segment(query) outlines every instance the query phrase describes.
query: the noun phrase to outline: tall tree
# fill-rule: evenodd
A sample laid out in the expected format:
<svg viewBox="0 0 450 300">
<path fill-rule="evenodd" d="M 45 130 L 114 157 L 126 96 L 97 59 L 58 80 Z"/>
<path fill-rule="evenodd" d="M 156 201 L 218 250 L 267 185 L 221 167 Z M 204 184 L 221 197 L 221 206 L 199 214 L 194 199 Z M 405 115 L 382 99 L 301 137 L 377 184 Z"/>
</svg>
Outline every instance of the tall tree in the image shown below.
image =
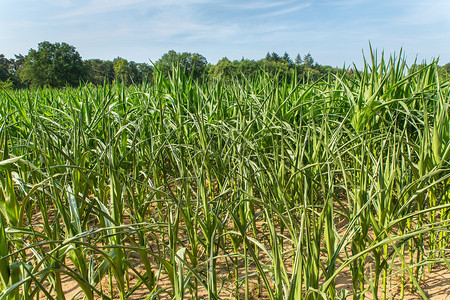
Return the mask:
<svg viewBox="0 0 450 300">
<path fill-rule="evenodd" d="M 119 57 L 115 59 L 114 59 L 113 63 L 114 67 L 115 75 L 118 81 L 119 79 L 123 84 L 128 84 L 130 80 L 130 68 L 127 60 Z"/>
<path fill-rule="evenodd" d="M 77 85 L 86 74 L 82 59 L 75 47 L 65 43 L 52 43 L 46 41 L 39 43 L 38 50 L 30 49 L 27 56 L 25 58 L 23 69 L 20 73 L 22 80 L 34 86 L 39 86 L 48 85 L 54 87 L 59 87 L 67 85 Z"/>
<path fill-rule="evenodd" d="M 165 76 L 166 75 L 170 74 L 174 67 L 178 67 L 188 76 L 192 75 L 195 80 L 201 77 L 205 71 L 208 63 L 205 57 L 197 53 L 191 53 L 187 52 L 179 53 L 173 50 L 170 50 L 161 57 L 156 63 L 157 67 L 164 72 Z"/>
<path fill-rule="evenodd" d="M 128 65 L 130 72 L 130 77 L 131 83 L 136 84 L 138 84 L 151 79 L 152 71 L 152 67 L 145 63 L 137 63 L 133 61 L 129 61 Z"/>
<path fill-rule="evenodd" d="M 0 54 L 0 81 L 4 81 L 8 80 L 11 76 L 10 70 L 11 66 L 11 61 L 8 59 L 2 54 Z"/>
<path fill-rule="evenodd" d="M 449 76 L 450 74 L 450 63 L 448 63 L 444 65 L 443 68 L 448 74 Z"/>
<path fill-rule="evenodd" d="M 13 64 L 14 74 L 15 74 L 24 66 L 25 62 L 25 57 L 21 54 L 16 55 L 15 53 L 15 59 L 13 59 Z"/>
<path fill-rule="evenodd" d="M 217 64 L 210 69 L 211 75 L 215 78 L 220 78 L 227 82 L 230 82 L 234 75 L 235 77 L 236 75 L 236 71 L 233 65 L 227 57 L 223 58 L 217 62 Z"/>
<path fill-rule="evenodd" d="M 281 59 L 283 63 L 288 64 L 286 65 L 290 68 L 294 68 L 294 63 L 287 52 L 285 52 Z"/>
<path fill-rule="evenodd" d="M 297 54 L 297 55 L 294 62 L 295 62 L 295 65 L 298 66 L 302 64 L 303 62 L 302 58 L 301 58 L 300 54 Z"/>
<path fill-rule="evenodd" d="M 153 73 L 153 67 L 150 65 L 146 63 L 138 63 L 137 66 L 137 68 L 139 71 L 141 82 L 147 81 L 151 81 Z"/>
<path fill-rule="evenodd" d="M 272 52 L 271 56 L 271 60 L 275 62 L 277 62 L 281 61 L 281 59 L 279 55 L 275 52 Z"/>
<path fill-rule="evenodd" d="M 314 65 L 314 60 L 311 54 L 309 52 L 308 54 L 304 56 L 303 61 L 304 65 L 309 68 L 312 68 Z"/>
<path fill-rule="evenodd" d="M 100 59 L 92 59 L 84 61 L 88 73 L 87 80 L 88 81 L 96 85 L 103 85 L 105 81 L 107 82 L 111 82 L 115 80 L 115 75 L 113 62 L 108 60 L 109 61 L 104 61 Z"/>
</svg>

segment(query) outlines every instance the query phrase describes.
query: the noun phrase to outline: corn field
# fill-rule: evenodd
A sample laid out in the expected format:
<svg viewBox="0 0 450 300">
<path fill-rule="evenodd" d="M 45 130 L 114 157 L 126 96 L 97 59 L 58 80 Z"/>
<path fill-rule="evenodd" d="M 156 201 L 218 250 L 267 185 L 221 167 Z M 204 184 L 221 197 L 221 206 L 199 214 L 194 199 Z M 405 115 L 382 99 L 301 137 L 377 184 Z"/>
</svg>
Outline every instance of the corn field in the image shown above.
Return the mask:
<svg viewBox="0 0 450 300">
<path fill-rule="evenodd" d="M 439 76 L 436 61 L 411 70 L 403 58 L 379 58 L 373 53 L 362 69 L 351 74 L 331 75 L 316 82 L 290 83 L 261 72 L 258 76 L 228 83 L 220 80 L 199 84 L 175 69 L 170 79 L 158 73 L 150 83 L 126 87 L 118 83 L 101 87 L 87 85 L 77 88 L 0 91 L 0 299 L 280 299 L 400 299 L 412 294 L 427 300 L 428 296 L 422 282 L 438 267 L 450 268 L 449 244 L 450 216 L 450 80 Z M 345 288 L 338 283 L 348 279 Z M 68 284 L 75 286 L 70 294 Z"/>
</svg>

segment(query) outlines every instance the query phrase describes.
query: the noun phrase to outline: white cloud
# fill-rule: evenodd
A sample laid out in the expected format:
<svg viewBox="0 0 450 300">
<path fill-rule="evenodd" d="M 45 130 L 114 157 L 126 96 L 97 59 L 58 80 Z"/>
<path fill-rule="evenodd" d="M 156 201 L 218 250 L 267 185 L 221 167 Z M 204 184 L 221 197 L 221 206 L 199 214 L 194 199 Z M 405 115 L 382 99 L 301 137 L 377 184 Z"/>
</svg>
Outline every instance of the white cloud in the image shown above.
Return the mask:
<svg viewBox="0 0 450 300">
<path fill-rule="evenodd" d="M 445 24 L 446 26 L 450 26 L 450 1 L 446 0 L 437 0 L 433 1 L 410 1 L 405 4 L 405 8 L 403 16 L 396 21 L 402 23 L 406 25 L 423 25 L 441 23 Z"/>
<path fill-rule="evenodd" d="M 251 10 L 266 9 L 278 7 L 283 6 L 296 2 L 295 0 L 288 0 L 286 1 L 253 1 L 246 3 L 238 2 L 240 3 L 229 4 L 225 4 L 225 6 L 227 6 L 238 9 L 246 9 Z"/>
<path fill-rule="evenodd" d="M 142 4 L 146 1 L 142 0 L 128 0 L 124 1 L 116 0 L 91 0 L 84 4 L 81 1 L 75 6 L 79 8 L 74 9 L 70 9 L 66 12 L 53 16 L 53 18 L 58 19 L 66 19 L 79 17 L 98 14 L 104 14 L 113 11 L 115 11 L 135 6 L 139 4 Z"/>
<path fill-rule="evenodd" d="M 313 4 L 311 3 L 306 3 L 291 7 L 290 7 L 278 10 L 270 13 L 264 14 L 265 17 L 269 17 L 278 16 L 284 15 L 296 12 L 303 9 L 310 7 Z"/>
<path fill-rule="evenodd" d="M 169 49 L 195 52 L 220 57 L 225 56 L 239 58 L 243 55 L 250 58 L 258 59 L 268 51 L 311 53 L 318 62 L 339 65 L 344 61 L 350 62 L 361 58 L 361 48 L 367 48 L 369 39 L 379 49 L 397 52 L 402 45 L 407 54 L 413 56 L 417 53 L 427 58 L 440 53 L 443 62 L 449 62 L 450 36 L 450 0 L 381 0 L 377 2 L 366 0 L 225 0 L 49 0 L 17 0 L 13 2 L 6 1 L 0 10 L 0 43 L 6 53 L 25 53 L 31 47 L 35 48 L 38 42 L 45 40 L 67 42 L 77 47 L 82 55 L 101 58 L 121 56 L 144 62 L 149 56 L 153 59 Z"/>
<path fill-rule="evenodd" d="M 321 2 L 319 3 L 323 6 L 335 6 L 350 7 L 362 4 L 368 1 L 366 0 L 338 0 L 334 1 L 334 0 L 332 1 L 327 1 Z"/>
</svg>

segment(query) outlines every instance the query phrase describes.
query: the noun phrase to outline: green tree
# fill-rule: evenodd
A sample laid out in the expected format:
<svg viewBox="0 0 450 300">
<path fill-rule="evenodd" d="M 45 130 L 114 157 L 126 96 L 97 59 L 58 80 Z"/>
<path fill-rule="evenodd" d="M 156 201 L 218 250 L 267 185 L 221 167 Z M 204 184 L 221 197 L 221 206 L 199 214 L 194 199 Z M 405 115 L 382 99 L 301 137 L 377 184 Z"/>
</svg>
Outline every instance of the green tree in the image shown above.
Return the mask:
<svg viewBox="0 0 450 300">
<path fill-rule="evenodd" d="M 0 54 L 0 90 L 6 89 L 10 89 L 11 88 L 13 84 L 11 81 L 11 75 L 10 71 L 11 65 L 11 60 L 7 59 L 3 54 Z"/>
<path fill-rule="evenodd" d="M 8 80 L 11 76 L 10 72 L 11 62 L 10 60 L 6 58 L 3 54 L 0 54 L 0 81 L 4 81 Z"/>
<path fill-rule="evenodd" d="M 234 62 L 233 60 L 233 66 L 234 64 L 238 77 L 238 78 L 242 78 L 243 75 L 247 78 L 251 78 L 255 76 L 259 71 L 260 73 L 260 68 L 259 63 L 253 60 L 247 59 L 242 58 L 240 61 L 235 60 Z"/>
<path fill-rule="evenodd" d="M 302 58 L 301 58 L 300 54 L 297 54 L 297 55 L 294 62 L 295 62 L 295 65 L 298 66 L 302 64 L 303 62 Z"/>
<path fill-rule="evenodd" d="M 448 63 L 444 65 L 443 68 L 447 73 L 447 75 L 450 75 L 450 63 Z"/>
<path fill-rule="evenodd" d="M 9 88 L 14 87 L 18 88 L 19 87 L 26 87 L 22 83 L 19 77 L 19 73 L 24 63 L 24 56 L 19 54 L 20 55 L 15 55 L 15 58 L 7 59 L 4 55 L 0 54 L 0 82 L 5 82 L 4 87 L 6 86 Z"/>
<path fill-rule="evenodd" d="M 130 81 L 130 69 L 128 61 L 125 59 L 119 57 L 115 59 L 114 58 L 113 64 L 116 78 L 120 81 L 125 84 L 128 84 Z"/>
<path fill-rule="evenodd" d="M 174 67 L 178 67 L 188 76 L 192 75 L 194 79 L 198 79 L 202 77 L 205 72 L 208 63 L 205 57 L 197 53 L 191 53 L 187 52 L 179 53 L 173 50 L 171 50 L 166 53 L 156 62 L 156 66 L 166 75 L 170 75 Z"/>
<path fill-rule="evenodd" d="M 142 80 L 150 82 L 152 79 L 154 70 L 152 66 L 146 63 L 139 63 L 138 66 L 138 68 L 142 76 Z"/>
<path fill-rule="evenodd" d="M 67 85 L 78 85 L 81 79 L 83 79 L 86 75 L 86 70 L 84 67 L 82 59 L 75 47 L 65 43 L 52 43 L 46 41 L 39 43 L 38 50 L 30 49 L 24 61 L 20 76 L 23 81 L 33 86 L 39 86 L 48 85 L 54 87 L 59 87 Z"/>
<path fill-rule="evenodd" d="M 92 59 L 84 61 L 85 66 L 87 70 L 87 81 L 92 83 L 96 85 L 103 85 L 105 81 L 108 82 L 113 82 L 115 79 L 115 75 L 113 63 L 112 61 L 104 61 L 100 59 Z"/>
<path fill-rule="evenodd" d="M 21 54 L 17 54 L 19 55 L 15 55 L 15 59 L 12 59 L 13 67 L 13 73 L 15 74 L 24 66 L 25 62 L 25 57 Z"/>
<path fill-rule="evenodd" d="M 311 54 L 309 52 L 308 54 L 304 56 L 303 60 L 303 64 L 308 68 L 312 68 L 314 65 L 314 60 Z"/>
<path fill-rule="evenodd" d="M 151 66 L 145 63 L 137 63 L 133 61 L 130 61 L 128 65 L 130 70 L 130 78 L 133 84 L 139 84 L 145 81 L 150 81 L 152 76 L 153 70 Z"/>
<path fill-rule="evenodd" d="M 236 73 L 236 69 L 235 64 L 232 64 L 228 58 L 226 57 L 225 57 L 218 61 L 216 65 L 211 67 L 210 72 L 211 76 L 214 78 L 220 78 L 226 81 L 227 82 L 231 82 L 232 78 L 237 75 Z"/>
<path fill-rule="evenodd" d="M 286 63 L 289 67 L 289 68 L 293 68 L 294 66 L 294 64 L 292 60 L 287 52 L 285 52 L 281 59 L 282 62 Z"/>
<path fill-rule="evenodd" d="M 279 56 L 276 52 L 272 52 L 272 53 L 271 55 L 268 51 L 265 58 L 266 61 L 275 62 L 279 62 L 283 61 L 283 58 Z"/>
</svg>

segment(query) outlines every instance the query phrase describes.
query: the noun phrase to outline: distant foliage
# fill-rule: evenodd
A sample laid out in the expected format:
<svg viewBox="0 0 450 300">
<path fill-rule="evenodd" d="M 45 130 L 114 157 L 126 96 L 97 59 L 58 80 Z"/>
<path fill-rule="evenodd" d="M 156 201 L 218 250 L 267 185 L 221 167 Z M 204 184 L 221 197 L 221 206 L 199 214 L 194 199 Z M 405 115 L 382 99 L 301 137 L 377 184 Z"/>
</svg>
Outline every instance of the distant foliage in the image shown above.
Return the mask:
<svg viewBox="0 0 450 300">
<path fill-rule="evenodd" d="M 98 59 L 92 59 L 84 62 L 86 67 L 87 75 L 87 81 L 92 83 L 96 85 L 101 85 L 105 82 L 113 82 L 115 79 L 115 73 L 113 63 L 112 61 L 105 61 Z"/>
<path fill-rule="evenodd" d="M 115 59 L 114 58 L 113 65 L 115 74 L 117 79 L 123 83 L 128 84 L 130 80 L 130 68 L 127 60 L 119 57 Z"/>
<path fill-rule="evenodd" d="M 47 85 L 53 87 L 60 87 L 68 85 L 73 86 L 77 86 L 86 73 L 81 56 L 75 48 L 75 47 L 65 43 L 51 43 L 46 41 L 38 44 L 38 50 L 31 49 L 25 59 L 23 67 L 20 71 L 20 76 L 23 81 L 28 83 L 32 86 L 43 86 Z"/>
<path fill-rule="evenodd" d="M 205 57 L 197 53 L 191 53 L 187 52 L 179 53 L 173 50 L 171 50 L 166 53 L 156 62 L 156 66 L 166 75 L 173 75 L 171 71 L 178 68 L 188 76 L 192 75 L 194 79 L 198 79 L 204 76 L 205 71 L 208 63 Z"/>
<path fill-rule="evenodd" d="M 0 81 L 6 81 L 10 76 L 9 67 L 10 69 L 10 60 L 6 59 L 4 55 L 2 54 L 0 54 Z"/>
<path fill-rule="evenodd" d="M 152 81 L 155 67 L 167 78 L 176 76 L 176 71 L 196 81 L 205 82 L 214 81 L 219 79 L 226 83 L 254 78 L 262 74 L 277 78 L 279 82 L 293 83 L 291 82 L 310 83 L 315 82 L 331 74 L 342 74 L 352 77 L 356 76 L 353 69 L 344 70 L 340 68 L 317 64 L 310 52 L 303 56 L 298 53 L 293 60 L 287 52 L 281 55 L 275 52 L 267 52 L 266 56 L 259 60 L 247 59 L 243 57 L 239 60 L 231 60 L 225 57 L 218 61 L 215 65 L 209 64 L 206 58 L 198 53 L 168 51 L 152 66 L 146 63 L 137 63 L 118 56 L 112 61 L 108 60 L 94 59 L 83 60 L 75 47 L 66 43 L 51 43 L 46 41 L 39 44 L 37 50 L 31 49 L 26 56 L 19 54 L 10 60 L 0 53 L 0 82 L 4 86 L 19 88 L 48 86 L 53 87 L 76 86 L 82 83 L 90 83 L 96 85 L 108 84 L 117 81 L 128 86 Z M 437 66 L 440 77 L 450 77 L 450 62 L 442 66 Z M 409 69 L 409 73 L 414 72 L 427 64 L 412 64 Z"/>
<path fill-rule="evenodd" d="M 267 52 L 265 58 L 257 61 L 245 59 L 231 61 L 225 57 L 219 61 L 216 65 L 210 66 L 208 76 L 212 79 L 216 79 L 220 78 L 228 83 L 233 79 L 240 80 L 243 78 L 252 78 L 261 72 L 281 80 L 290 83 L 294 80 L 303 83 L 316 81 L 330 73 L 338 74 L 343 71 L 341 69 L 317 64 L 309 53 L 302 59 L 299 53 L 293 61 L 286 52 L 281 56 L 274 52 Z"/>
</svg>

